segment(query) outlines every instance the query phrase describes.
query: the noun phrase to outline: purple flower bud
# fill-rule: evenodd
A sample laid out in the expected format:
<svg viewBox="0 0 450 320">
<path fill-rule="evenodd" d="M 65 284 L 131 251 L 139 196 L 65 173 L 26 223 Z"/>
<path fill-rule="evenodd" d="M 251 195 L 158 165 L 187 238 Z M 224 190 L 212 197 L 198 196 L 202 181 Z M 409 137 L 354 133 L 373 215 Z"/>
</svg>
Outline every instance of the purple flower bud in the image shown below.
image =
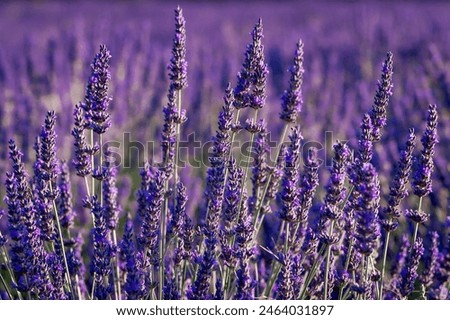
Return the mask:
<svg viewBox="0 0 450 320">
<path fill-rule="evenodd" d="M 95 132 L 102 135 L 111 126 L 110 115 L 108 111 L 109 105 L 112 98 L 108 96 L 109 81 L 111 77 L 109 70 L 109 62 L 111 55 L 105 45 L 100 45 L 100 49 L 93 61 L 91 65 L 91 74 L 88 80 L 84 102 L 82 106 L 85 112 L 86 125 Z"/>
<path fill-rule="evenodd" d="M 58 212 L 60 219 L 61 227 L 68 229 L 72 227 L 75 214 L 72 207 L 72 200 L 70 179 L 68 166 L 64 160 L 61 165 L 61 176 L 58 185 L 59 194 L 58 203 Z"/>
<path fill-rule="evenodd" d="M 398 219 L 400 215 L 398 208 L 401 202 L 408 194 L 406 186 L 412 165 L 412 155 L 415 145 L 415 137 L 414 130 L 410 128 L 408 140 L 406 144 L 405 150 L 402 151 L 396 168 L 396 172 L 391 184 L 388 200 L 388 206 L 382 210 L 383 216 L 382 225 L 385 230 L 390 232 L 396 230 L 398 226 Z"/>
<path fill-rule="evenodd" d="M 421 257 L 422 257 L 424 250 L 423 246 L 423 242 L 421 238 L 417 238 L 417 239 L 407 260 L 405 266 L 402 271 L 401 276 L 402 276 L 401 281 L 399 285 L 399 289 L 402 297 L 406 297 L 413 291 L 414 287 L 414 283 L 418 276 L 418 272 L 417 272 Z"/>
<path fill-rule="evenodd" d="M 424 263 L 425 266 L 422 274 L 420 278 L 421 283 L 427 288 L 431 287 L 432 284 L 435 277 L 435 273 L 438 267 L 439 251 L 438 244 L 439 238 L 439 234 L 436 232 L 431 232 L 431 247 L 426 256 Z"/>
<path fill-rule="evenodd" d="M 369 256 L 376 248 L 378 239 L 380 235 L 380 227 L 379 223 L 378 212 L 380 194 L 380 187 L 379 182 L 375 168 L 369 163 L 364 163 L 360 169 L 359 176 L 359 184 L 355 187 L 355 191 L 358 196 L 355 202 L 356 236 L 356 248 L 361 254 Z"/>
<path fill-rule="evenodd" d="M 297 186 L 298 180 L 298 165 L 300 150 L 300 143 L 303 138 L 301 135 L 299 127 L 294 127 L 290 136 L 290 143 L 285 158 L 285 163 L 284 174 L 282 180 L 281 190 L 278 195 L 278 199 L 280 206 L 279 216 L 282 220 L 291 221 L 295 221 L 298 217 L 299 201 L 298 196 L 299 194 Z"/>
<path fill-rule="evenodd" d="M 83 115 L 83 110 L 80 104 L 76 104 L 74 112 L 74 127 L 72 130 L 72 136 L 74 137 L 75 155 L 75 159 L 73 160 L 78 176 L 84 177 L 90 174 L 92 170 L 91 165 L 91 149 L 87 146 L 86 138 L 84 132 L 86 126 L 85 121 Z"/>
<path fill-rule="evenodd" d="M 295 53 L 294 60 L 293 64 L 289 70 L 290 74 L 289 86 L 287 90 L 283 93 L 281 106 L 282 110 L 280 114 L 280 119 L 289 123 L 295 123 L 298 115 L 301 111 L 303 102 L 302 91 L 303 75 L 304 71 L 303 66 L 303 42 L 299 39 Z"/>
<path fill-rule="evenodd" d="M 175 35 L 173 41 L 172 52 L 172 56 L 168 67 L 169 71 L 169 77 L 171 81 L 171 86 L 176 90 L 181 90 L 187 87 L 187 73 L 186 50 L 186 36 L 185 21 L 182 9 L 178 6 L 175 11 Z"/>
<path fill-rule="evenodd" d="M 238 83 L 234 90 L 235 99 L 234 106 L 236 109 L 240 109 L 248 107 L 256 109 L 262 108 L 265 103 L 266 95 L 266 85 L 268 70 L 268 68 L 264 58 L 264 48 L 262 44 L 263 33 L 262 20 L 260 19 L 252 31 L 252 43 L 248 45 L 245 53 L 245 57 L 242 69 L 238 75 Z"/>
<path fill-rule="evenodd" d="M 416 166 L 412 185 L 415 195 L 422 197 L 428 195 L 432 190 L 432 185 L 431 176 L 434 169 L 433 158 L 435 145 L 438 141 L 437 134 L 437 120 L 438 118 L 436 105 L 429 105 L 427 123 L 427 127 L 421 139 L 423 148 L 420 154 L 416 160 Z"/>
<path fill-rule="evenodd" d="M 125 260 L 125 266 L 126 274 L 125 287 L 124 287 L 127 299 L 132 300 L 138 299 L 142 298 L 145 290 L 144 272 L 141 267 L 140 261 L 138 260 L 134 242 L 133 237 L 133 225 L 131 220 L 128 215 L 123 238 L 120 245 L 120 253 L 124 256 Z"/>
<path fill-rule="evenodd" d="M 386 60 L 383 64 L 382 71 L 381 80 L 378 81 L 378 85 L 376 93 L 370 114 L 371 121 L 372 125 L 372 141 L 379 141 L 381 138 L 381 131 L 386 124 L 386 109 L 388 105 L 391 94 L 392 96 L 393 78 L 393 54 L 388 51 Z"/>
</svg>

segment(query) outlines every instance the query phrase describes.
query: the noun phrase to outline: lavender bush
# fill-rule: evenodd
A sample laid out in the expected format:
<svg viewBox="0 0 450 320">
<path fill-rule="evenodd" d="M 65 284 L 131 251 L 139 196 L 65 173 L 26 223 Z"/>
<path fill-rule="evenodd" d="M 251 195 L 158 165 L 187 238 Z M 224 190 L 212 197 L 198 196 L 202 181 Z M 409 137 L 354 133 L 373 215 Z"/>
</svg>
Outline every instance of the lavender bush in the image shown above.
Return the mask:
<svg viewBox="0 0 450 320">
<path fill-rule="evenodd" d="M 277 41 L 269 41 L 265 19 L 255 19 L 249 37 L 240 32 L 225 29 L 217 33 L 229 47 L 248 41 L 240 61 L 197 44 L 185 13 L 203 6 L 190 4 L 175 9 L 172 47 L 155 48 L 148 42 L 146 24 L 141 32 L 129 33 L 135 26 L 128 25 L 105 38 L 115 45 L 90 46 L 99 37 L 86 20 L 75 20 L 89 31 L 86 35 L 66 27 L 59 35 L 47 30 L 47 48 L 35 45 L 37 34 L 30 32 L 23 43 L 11 41 L 10 47 L 0 49 L 0 165 L 4 185 L 0 192 L 5 199 L 0 205 L 0 298 L 5 299 L 410 299 L 448 299 L 450 286 L 449 189 L 448 153 L 450 100 L 448 40 L 440 48 L 429 41 L 411 45 L 402 38 L 402 30 L 392 31 L 388 15 L 380 25 L 370 19 L 368 42 L 384 44 L 387 52 L 349 52 L 347 46 L 333 52 L 300 31 L 292 38 L 281 32 Z M 434 36 L 444 40 L 449 21 L 437 19 Z M 309 21 L 306 30 L 328 34 L 328 27 Z M 213 97 L 222 89 L 223 101 L 219 111 Z M 348 60 L 357 59 L 358 70 L 345 70 L 353 66 Z M 421 67 L 408 70 L 417 60 L 422 61 Z M 57 9 L 59 4 L 48 3 L 46 8 Z M 12 12 L 19 7 L 8 5 Z"/>
</svg>

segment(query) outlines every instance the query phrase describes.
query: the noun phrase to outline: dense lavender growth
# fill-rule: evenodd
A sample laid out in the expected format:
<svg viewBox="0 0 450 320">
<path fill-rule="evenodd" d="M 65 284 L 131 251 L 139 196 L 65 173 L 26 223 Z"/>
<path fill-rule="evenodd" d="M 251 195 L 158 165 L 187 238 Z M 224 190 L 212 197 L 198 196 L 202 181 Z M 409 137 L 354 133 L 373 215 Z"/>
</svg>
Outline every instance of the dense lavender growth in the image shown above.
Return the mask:
<svg viewBox="0 0 450 320">
<path fill-rule="evenodd" d="M 247 16 L 224 4 L 225 9 L 244 19 L 214 35 L 224 41 L 205 46 L 197 21 L 190 16 L 194 3 L 174 9 L 175 27 L 170 38 L 163 30 L 172 24 L 163 17 L 154 17 L 154 28 L 130 25 L 105 36 L 100 29 L 78 28 L 46 33 L 47 47 L 33 45 L 39 35 L 36 31 L 0 50 L 0 175 L 2 179 L 0 211 L 0 297 L 14 299 L 450 299 L 450 248 L 448 224 L 449 185 L 448 162 L 450 82 L 448 40 L 440 47 L 429 41 L 424 45 L 428 30 L 410 40 L 422 44 L 410 45 L 402 37 L 406 31 L 388 29 L 395 14 L 404 19 L 402 12 L 383 16 L 380 25 L 368 27 L 370 38 L 360 35 L 370 45 L 384 50 L 364 51 L 351 38 L 355 50 L 347 51 L 348 41 L 343 30 L 342 39 L 327 46 L 313 33 L 328 34 L 330 26 L 307 22 L 294 32 L 270 27 L 277 16 L 266 19 L 266 8 L 255 5 L 265 19 L 252 17 L 253 30 Z M 156 34 L 172 40 L 172 50 L 149 44 L 148 34 Z M 446 34 L 448 21 L 437 20 L 434 30 L 437 44 Z M 286 19 L 291 8 L 279 6 Z M 419 59 L 424 67 L 408 68 Z M 112 43 L 94 48 L 91 42 Z M 251 30 L 249 38 L 237 30 Z M 421 145 L 416 147 L 416 135 L 420 136 Z M 325 132 L 334 130 L 331 140 Z M 223 104 L 217 104 L 224 91 Z"/>
</svg>

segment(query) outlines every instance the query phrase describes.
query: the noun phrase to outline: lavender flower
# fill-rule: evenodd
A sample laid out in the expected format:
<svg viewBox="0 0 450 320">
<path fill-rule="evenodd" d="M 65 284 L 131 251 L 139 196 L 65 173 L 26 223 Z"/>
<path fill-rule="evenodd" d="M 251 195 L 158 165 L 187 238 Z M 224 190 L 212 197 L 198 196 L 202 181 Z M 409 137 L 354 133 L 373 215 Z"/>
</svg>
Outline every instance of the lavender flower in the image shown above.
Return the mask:
<svg viewBox="0 0 450 320">
<path fill-rule="evenodd" d="M 235 100 L 233 106 L 238 109 L 249 107 L 256 109 L 262 108 L 265 102 L 266 96 L 266 92 L 265 94 L 268 69 L 264 57 L 264 48 L 262 44 L 263 33 L 262 20 L 260 19 L 252 31 L 252 43 L 248 45 L 245 53 L 245 57 L 242 69 L 238 75 L 238 83 L 234 90 Z"/>
<path fill-rule="evenodd" d="M 138 258 L 134 243 L 133 236 L 133 225 L 131 220 L 129 216 L 128 216 L 126 221 L 124 235 L 120 245 L 120 253 L 124 256 L 125 260 L 126 268 L 126 278 L 124 287 L 127 299 L 132 300 L 142 298 L 145 291 L 144 270 L 143 272 L 142 267 Z"/>
<path fill-rule="evenodd" d="M 364 163 L 360 169 L 358 180 L 361 182 L 356 186 L 356 191 L 359 197 L 356 202 L 355 210 L 356 228 L 356 249 L 362 254 L 368 256 L 376 249 L 377 241 L 380 235 L 378 216 L 379 198 L 380 188 L 377 174 L 374 167 L 369 163 Z"/>
<path fill-rule="evenodd" d="M 167 179 L 173 174 L 175 161 L 176 132 L 176 124 L 178 113 L 175 103 L 176 96 L 176 92 L 174 88 L 170 86 L 168 94 L 168 104 L 163 108 L 164 120 L 164 124 L 161 136 L 161 143 L 163 162 L 163 166 Z"/>
<path fill-rule="evenodd" d="M 424 197 L 432 191 L 431 177 L 434 167 L 433 160 L 435 144 L 438 142 L 437 135 L 437 120 L 438 118 L 436 105 L 429 105 L 428 110 L 427 127 L 421 139 L 423 148 L 420 155 L 417 160 L 416 163 L 415 173 L 413 177 L 413 182 L 412 186 L 414 191 L 414 194 L 420 197 Z"/>
<path fill-rule="evenodd" d="M 371 161 L 373 156 L 373 150 L 372 133 L 374 129 L 371 118 L 368 114 L 365 114 L 363 120 L 361 124 L 361 136 L 358 142 L 359 144 L 358 157 L 359 161 L 364 162 L 362 163 L 367 163 Z"/>
<path fill-rule="evenodd" d="M 282 220 L 291 221 L 295 221 L 298 217 L 298 212 L 299 204 L 297 184 L 298 178 L 298 173 L 297 173 L 300 150 L 300 143 L 303 138 L 301 135 L 299 127 L 294 127 L 290 136 L 290 143 L 285 158 L 285 163 L 284 174 L 282 180 L 282 186 L 278 196 L 280 207 L 279 215 Z"/>
<path fill-rule="evenodd" d="M 411 252 L 401 273 L 402 279 L 401 283 L 399 285 L 399 289 L 402 297 L 407 297 L 411 293 L 414 288 L 414 283 L 418 276 L 417 270 L 422 256 L 424 251 L 423 246 L 423 242 L 421 238 L 417 238 L 416 242 L 415 242 Z"/>
<path fill-rule="evenodd" d="M 412 165 L 412 155 L 415 145 L 415 137 L 414 130 L 410 129 L 407 143 L 405 149 L 401 152 L 399 161 L 397 162 L 396 173 L 393 179 L 390 187 L 390 191 L 388 199 L 388 206 L 383 209 L 383 219 L 381 222 L 384 229 L 389 232 L 396 230 L 398 226 L 398 218 L 400 217 L 400 213 L 398 207 L 403 199 L 408 195 L 406 188 L 406 186 Z"/>
<path fill-rule="evenodd" d="M 181 90 L 187 87 L 187 73 L 186 50 L 186 38 L 185 21 L 182 9 L 178 6 L 175 12 L 175 36 L 173 40 L 172 55 L 169 67 L 168 65 L 169 73 L 169 77 L 171 81 L 171 86 L 176 90 Z"/>
<path fill-rule="evenodd" d="M 56 178 L 58 165 L 56 157 L 56 142 L 55 123 L 56 117 L 54 111 L 49 111 L 46 116 L 44 125 L 42 127 L 40 136 L 35 146 L 37 154 L 36 162 L 34 166 L 35 174 L 35 181 L 37 188 L 38 199 L 37 200 L 37 215 L 39 226 L 42 232 L 41 236 L 46 240 L 53 240 L 55 234 L 54 221 L 53 202 L 57 197 Z"/>
<path fill-rule="evenodd" d="M 10 139 L 9 144 L 10 157 L 12 164 L 13 172 L 12 177 L 15 177 L 9 182 L 13 184 L 10 193 L 12 202 L 11 206 L 13 210 L 17 210 L 21 218 L 18 219 L 12 216 L 17 212 L 9 213 L 14 223 L 24 224 L 20 228 L 18 240 L 22 243 L 14 249 L 23 249 L 23 259 L 16 256 L 18 252 L 12 252 L 12 259 L 19 264 L 19 270 L 23 273 L 18 275 L 18 284 L 23 291 L 33 291 L 40 299 L 48 299 L 52 296 L 53 290 L 50 279 L 46 262 L 46 254 L 40 236 L 40 230 L 37 225 L 36 212 L 32 202 L 31 190 L 27 180 L 27 176 L 22 159 L 22 155 L 18 149 L 14 141 Z M 20 269 L 21 264 L 25 270 Z"/>
<path fill-rule="evenodd" d="M 164 174 L 161 170 L 153 168 L 146 164 L 141 173 L 141 188 L 138 192 L 139 204 L 140 204 L 139 213 L 141 216 L 143 222 L 139 239 L 139 244 L 144 253 L 145 259 L 151 264 L 157 266 L 159 265 L 158 247 L 159 227 L 159 223 L 161 216 L 161 212 L 164 199 Z"/>
<path fill-rule="evenodd" d="M 285 90 L 281 99 L 282 101 L 280 119 L 288 123 L 296 123 L 297 115 L 301 112 L 303 101 L 302 94 L 303 72 L 304 74 L 303 63 L 303 43 L 300 39 L 297 43 L 297 47 L 295 53 L 294 60 L 293 64 L 289 70 L 290 74 L 289 86 L 287 90 Z"/>
<path fill-rule="evenodd" d="M 58 212 L 60 219 L 61 227 L 68 229 L 72 227 L 74 222 L 75 213 L 72 207 L 72 200 L 70 179 L 68 166 L 64 160 L 60 167 L 61 174 L 60 179 L 58 185 L 58 191 L 59 195 L 58 202 Z"/>
<path fill-rule="evenodd" d="M 420 278 L 421 283 L 427 288 L 431 287 L 436 271 L 438 267 L 439 251 L 438 244 L 439 238 L 439 234 L 436 232 L 431 232 L 431 247 L 426 257 L 424 262 L 425 266 L 422 274 Z"/>
<path fill-rule="evenodd" d="M 108 110 L 111 99 L 108 95 L 109 83 L 111 76 L 109 70 L 109 63 L 111 55 L 105 45 L 100 45 L 100 49 L 93 61 L 91 65 L 91 74 L 87 84 L 85 98 L 82 106 L 85 112 L 86 121 L 87 121 L 86 125 L 95 132 L 102 135 L 111 126 L 110 115 Z"/>
<path fill-rule="evenodd" d="M 379 141 L 381 138 L 381 131 L 386 124 L 386 109 L 388 105 L 391 94 L 392 96 L 393 66 L 393 54 L 388 51 L 386 60 L 383 64 L 382 71 L 381 80 L 378 81 L 378 86 L 370 114 L 371 122 L 373 126 L 372 131 L 372 141 Z"/>
<path fill-rule="evenodd" d="M 184 218 L 186 214 L 186 205 L 187 199 L 186 188 L 182 182 L 179 182 L 176 187 L 178 192 L 176 193 L 177 199 L 175 209 L 174 209 L 168 229 L 168 237 L 169 239 L 172 235 L 176 236 L 180 236 L 183 231 Z"/>
<path fill-rule="evenodd" d="M 94 281 L 95 289 L 95 298 L 104 300 L 108 298 L 111 293 L 111 287 L 108 280 L 109 276 L 112 272 L 112 259 L 115 255 L 115 249 L 108 236 L 107 222 L 105 215 L 105 209 L 101 207 L 100 203 L 94 195 L 91 200 L 92 206 L 92 213 L 95 219 L 94 228 L 92 233 L 93 241 L 93 256 L 91 264 L 91 273 L 95 275 Z"/>
<path fill-rule="evenodd" d="M 88 147 L 88 146 L 84 132 L 86 125 L 83 115 L 83 110 L 81 104 L 76 104 L 74 112 L 74 127 L 72 130 L 72 136 L 74 137 L 75 157 L 73 161 L 78 176 L 85 177 L 89 175 L 92 170 L 91 163 L 91 159 L 92 149 Z"/>
<path fill-rule="evenodd" d="M 320 164 L 317 155 L 317 149 L 313 148 L 309 150 L 307 158 L 305 162 L 305 171 L 302 177 L 300 185 L 299 202 L 300 206 L 297 219 L 301 223 L 300 233 L 304 236 L 308 217 L 308 213 L 311 207 L 315 191 L 319 183 L 318 169 Z"/>
<path fill-rule="evenodd" d="M 290 300 L 294 299 L 294 290 L 292 270 L 293 269 L 292 262 L 292 254 L 289 250 L 286 254 L 279 253 L 279 258 L 281 265 L 281 269 L 277 280 L 278 286 L 278 290 L 277 299 L 282 300 Z"/>
</svg>

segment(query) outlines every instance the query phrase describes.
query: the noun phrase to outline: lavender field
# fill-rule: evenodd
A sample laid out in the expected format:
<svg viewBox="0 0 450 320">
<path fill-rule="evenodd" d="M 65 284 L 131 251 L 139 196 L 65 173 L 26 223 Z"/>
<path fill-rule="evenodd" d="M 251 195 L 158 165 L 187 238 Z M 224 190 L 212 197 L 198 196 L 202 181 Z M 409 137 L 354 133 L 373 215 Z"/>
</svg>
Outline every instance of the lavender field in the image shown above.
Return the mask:
<svg viewBox="0 0 450 320">
<path fill-rule="evenodd" d="M 0 299 L 199 299 L 352 299 L 450 299 L 450 39 L 449 2 L 319 2 L 295 1 L 205 2 L 75 1 L 68 4 L 55 1 L 8 1 L 0 4 Z"/>
</svg>

